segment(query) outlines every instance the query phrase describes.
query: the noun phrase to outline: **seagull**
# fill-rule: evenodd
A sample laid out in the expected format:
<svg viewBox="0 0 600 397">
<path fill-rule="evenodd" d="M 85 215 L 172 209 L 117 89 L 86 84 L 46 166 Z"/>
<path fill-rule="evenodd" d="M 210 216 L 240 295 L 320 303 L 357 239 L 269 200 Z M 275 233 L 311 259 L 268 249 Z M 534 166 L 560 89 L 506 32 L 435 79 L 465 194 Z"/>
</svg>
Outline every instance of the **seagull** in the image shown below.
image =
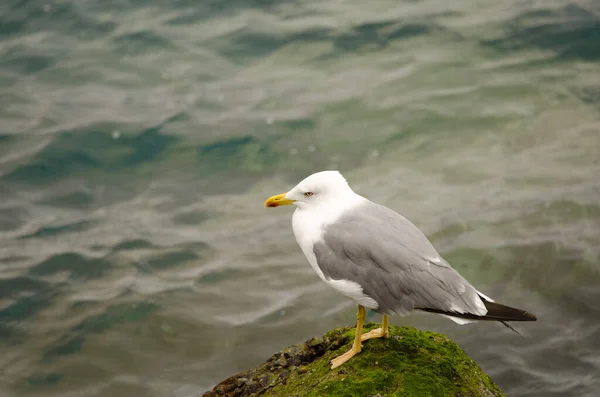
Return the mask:
<svg viewBox="0 0 600 397">
<path fill-rule="evenodd" d="M 393 315 L 405 316 L 416 310 L 438 314 L 450 319 L 461 325 L 482 320 L 498 321 L 516 332 L 507 322 L 512 321 L 537 321 L 536 316 L 526 311 L 496 303 L 490 298 L 476 289 L 444 260 L 424 234 L 406 218 L 385 206 L 377 204 L 354 192 L 339 171 L 323 171 L 308 176 L 288 192 L 272 196 L 265 201 L 264 206 L 270 208 L 292 204 L 296 206 L 292 221 L 293 231 L 298 244 L 313 269 L 321 280 L 357 304 L 357 324 L 354 341 L 350 350 L 331 361 L 331 369 L 339 367 L 361 351 L 361 341 L 389 337 L 388 316 Z M 362 335 L 366 308 L 383 315 L 381 327 Z"/>
</svg>

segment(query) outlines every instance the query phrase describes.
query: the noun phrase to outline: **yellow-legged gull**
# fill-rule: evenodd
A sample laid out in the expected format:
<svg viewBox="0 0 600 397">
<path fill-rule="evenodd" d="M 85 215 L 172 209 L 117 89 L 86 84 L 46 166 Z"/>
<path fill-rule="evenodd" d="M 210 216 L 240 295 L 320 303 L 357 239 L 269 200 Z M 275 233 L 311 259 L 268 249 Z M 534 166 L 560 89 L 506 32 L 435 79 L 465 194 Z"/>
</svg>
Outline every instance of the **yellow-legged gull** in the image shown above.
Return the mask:
<svg viewBox="0 0 600 397">
<path fill-rule="evenodd" d="M 293 229 L 297 242 L 314 270 L 322 280 L 347 297 L 355 301 L 358 307 L 355 339 L 351 350 L 331 361 L 332 369 L 341 365 L 361 351 L 361 341 L 388 336 L 388 315 L 405 315 L 415 310 L 430 312 L 445 316 L 460 324 L 481 320 L 499 321 L 510 328 L 507 321 L 535 321 L 536 317 L 528 312 L 496 303 L 476 289 L 450 266 L 439 254 L 423 233 L 407 219 L 389 208 L 375 203 L 355 193 L 338 171 L 324 171 L 309 176 L 288 192 L 271 197 L 265 201 L 265 207 L 272 207 L 293 204 L 297 206 L 293 216 Z M 365 316 L 365 307 L 383 315 L 382 327 L 362 335 L 362 328 Z"/>
</svg>

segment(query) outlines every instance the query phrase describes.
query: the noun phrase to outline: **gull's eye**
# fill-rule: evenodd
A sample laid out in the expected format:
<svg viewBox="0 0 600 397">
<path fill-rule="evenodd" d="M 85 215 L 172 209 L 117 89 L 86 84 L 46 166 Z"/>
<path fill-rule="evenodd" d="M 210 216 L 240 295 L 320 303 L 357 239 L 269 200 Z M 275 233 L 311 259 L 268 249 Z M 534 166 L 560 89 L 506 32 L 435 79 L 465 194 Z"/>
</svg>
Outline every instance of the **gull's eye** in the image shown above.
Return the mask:
<svg viewBox="0 0 600 397">
<path fill-rule="evenodd" d="M 306 192 L 305 191 L 304 196 L 309 197 L 313 196 L 315 194 L 312 192 Z"/>
</svg>

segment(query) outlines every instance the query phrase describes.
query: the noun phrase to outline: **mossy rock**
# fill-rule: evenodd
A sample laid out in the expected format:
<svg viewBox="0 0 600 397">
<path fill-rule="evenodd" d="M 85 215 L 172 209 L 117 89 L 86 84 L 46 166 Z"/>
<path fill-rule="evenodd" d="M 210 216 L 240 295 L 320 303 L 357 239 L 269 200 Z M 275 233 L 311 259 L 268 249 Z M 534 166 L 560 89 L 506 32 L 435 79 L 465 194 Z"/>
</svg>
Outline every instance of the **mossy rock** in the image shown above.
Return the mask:
<svg viewBox="0 0 600 397">
<path fill-rule="evenodd" d="M 458 345 L 440 333 L 423 332 L 410 327 L 391 327 L 389 339 L 374 339 L 363 342 L 362 352 L 335 370 L 330 369 L 329 360 L 349 350 L 354 336 L 354 328 L 340 328 L 329 332 L 321 338 L 313 338 L 302 344 L 292 346 L 274 355 L 259 367 L 231 377 L 218 384 L 212 391 L 205 393 L 202 397 L 231 396 L 274 396 L 287 397 L 334 396 L 378 397 L 399 396 L 458 396 L 462 397 L 505 396 L 500 389 Z M 374 323 L 364 326 L 364 332 L 377 327 Z"/>
</svg>

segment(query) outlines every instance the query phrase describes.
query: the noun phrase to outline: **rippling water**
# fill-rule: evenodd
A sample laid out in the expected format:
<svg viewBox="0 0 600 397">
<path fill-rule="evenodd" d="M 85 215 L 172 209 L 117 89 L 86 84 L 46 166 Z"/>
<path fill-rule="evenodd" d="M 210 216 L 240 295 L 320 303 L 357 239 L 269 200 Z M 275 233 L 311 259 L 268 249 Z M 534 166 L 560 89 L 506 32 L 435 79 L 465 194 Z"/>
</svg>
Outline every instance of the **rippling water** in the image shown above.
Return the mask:
<svg viewBox="0 0 600 397">
<path fill-rule="evenodd" d="M 426 315 L 392 319 L 394 323 L 444 332 L 459 343 L 510 396 L 596 396 L 600 385 L 600 34 L 600 5 L 594 0 L 494 1 L 490 0 L 430 1 L 192 1 L 6 0 L 0 6 L 0 396 L 195 396 L 229 375 L 256 365 L 278 349 L 354 321 L 353 304 L 320 282 L 297 247 L 291 231 L 291 211 L 262 209 L 263 198 L 286 190 L 312 171 L 339 168 L 359 193 L 401 212 L 425 231 L 448 260 L 480 289 L 497 300 L 533 311 L 540 321 L 520 326 L 524 339 L 493 323 L 459 327 L 446 319 Z"/>
</svg>

